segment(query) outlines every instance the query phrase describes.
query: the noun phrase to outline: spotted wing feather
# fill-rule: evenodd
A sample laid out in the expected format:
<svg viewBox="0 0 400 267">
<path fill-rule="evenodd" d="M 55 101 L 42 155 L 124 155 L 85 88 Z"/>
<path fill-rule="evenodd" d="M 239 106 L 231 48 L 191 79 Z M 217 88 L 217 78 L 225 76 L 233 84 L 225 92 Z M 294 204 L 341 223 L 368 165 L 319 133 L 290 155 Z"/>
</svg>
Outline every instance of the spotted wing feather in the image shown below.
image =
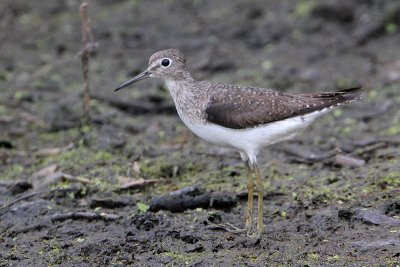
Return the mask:
<svg viewBox="0 0 400 267">
<path fill-rule="evenodd" d="M 346 103 L 356 100 L 360 97 L 361 88 L 351 88 L 333 92 L 293 95 L 260 88 L 253 88 L 225 85 L 230 88 L 224 88 L 224 85 L 215 85 L 224 90 L 215 90 L 211 97 L 205 110 L 207 121 L 225 127 L 235 129 L 243 129 L 255 127 L 259 125 L 307 114 L 316 111 Z"/>
</svg>

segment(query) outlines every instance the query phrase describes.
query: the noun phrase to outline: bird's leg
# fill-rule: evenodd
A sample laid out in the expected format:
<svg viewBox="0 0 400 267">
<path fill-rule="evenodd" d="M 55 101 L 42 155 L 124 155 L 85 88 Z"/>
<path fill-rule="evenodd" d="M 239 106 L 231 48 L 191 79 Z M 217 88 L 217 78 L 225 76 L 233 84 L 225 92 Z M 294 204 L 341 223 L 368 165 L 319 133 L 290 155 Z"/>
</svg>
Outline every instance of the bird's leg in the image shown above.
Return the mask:
<svg viewBox="0 0 400 267">
<path fill-rule="evenodd" d="M 234 233 L 239 233 L 246 232 L 249 237 L 254 237 L 259 238 L 262 232 L 263 228 L 263 186 L 261 180 L 259 169 L 255 163 L 252 163 L 248 160 L 244 160 L 247 174 L 248 203 L 247 204 L 246 218 L 245 229 L 235 227 L 234 225 L 228 223 L 217 225 L 220 227 L 229 232 Z M 253 210 L 254 188 L 254 184 L 253 175 L 257 176 L 256 177 L 257 186 L 258 192 L 258 214 L 257 229 L 257 233 L 251 234 L 253 223 Z"/>
<path fill-rule="evenodd" d="M 249 161 L 247 160 L 246 159 L 245 164 L 247 175 L 247 183 L 248 195 L 248 199 L 246 215 L 246 219 L 245 230 L 247 231 L 247 235 L 249 235 L 251 231 L 252 226 L 253 214 L 253 199 L 254 187 L 253 174 L 251 166 Z"/>
<path fill-rule="evenodd" d="M 256 236 L 259 238 L 264 229 L 263 220 L 263 197 L 264 189 L 261 178 L 260 173 L 260 172 L 256 163 L 252 165 L 256 176 L 257 189 L 258 195 L 258 213 L 257 228 L 257 232 Z"/>
<path fill-rule="evenodd" d="M 248 159 L 244 161 L 247 175 L 247 179 L 248 199 L 247 208 L 245 217 L 246 217 L 245 227 L 244 229 L 235 227 L 234 225 L 227 223 L 223 225 L 222 225 L 226 231 L 228 231 L 234 233 L 239 233 L 246 232 L 249 237 L 251 232 L 252 227 L 253 215 L 253 202 L 254 188 L 253 173 L 253 169 L 251 164 Z M 226 228 L 226 226 L 228 227 L 230 228 Z"/>
</svg>

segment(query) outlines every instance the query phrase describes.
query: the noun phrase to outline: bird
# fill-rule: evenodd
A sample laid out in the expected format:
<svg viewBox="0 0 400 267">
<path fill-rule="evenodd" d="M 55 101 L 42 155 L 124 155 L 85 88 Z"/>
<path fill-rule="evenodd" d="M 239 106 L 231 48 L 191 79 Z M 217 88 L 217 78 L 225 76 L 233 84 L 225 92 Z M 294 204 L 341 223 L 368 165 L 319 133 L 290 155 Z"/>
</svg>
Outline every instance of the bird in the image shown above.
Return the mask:
<svg viewBox="0 0 400 267">
<path fill-rule="evenodd" d="M 186 126 L 197 136 L 210 143 L 233 148 L 238 151 L 246 169 L 248 197 L 244 228 L 233 227 L 231 231 L 239 233 L 244 232 L 249 236 L 259 239 L 264 230 L 263 215 L 263 195 L 264 189 L 257 161 L 257 156 L 264 147 L 292 138 L 307 127 L 318 117 L 326 113 L 335 107 L 350 103 L 361 98 L 362 87 L 356 87 L 327 92 L 300 94 L 291 94 L 259 87 L 243 86 L 205 81 L 198 81 L 194 79 L 187 66 L 184 54 L 176 49 L 166 49 L 153 53 L 150 58 L 147 69 L 136 76 L 119 85 L 114 91 L 121 90 L 136 82 L 150 77 L 163 79 L 173 99 L 178 115 Z M 253 211 L 254 177 L 257 190 L 257 222 L 256 229 L 253 223 Z"/>
</svg>

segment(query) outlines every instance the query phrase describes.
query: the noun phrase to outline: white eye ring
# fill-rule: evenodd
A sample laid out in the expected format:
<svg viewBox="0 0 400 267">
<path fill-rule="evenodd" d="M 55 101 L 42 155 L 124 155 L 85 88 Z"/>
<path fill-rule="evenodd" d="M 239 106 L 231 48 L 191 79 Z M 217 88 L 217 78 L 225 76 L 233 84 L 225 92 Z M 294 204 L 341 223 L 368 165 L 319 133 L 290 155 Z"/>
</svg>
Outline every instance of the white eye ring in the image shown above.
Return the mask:
<svg viewBox="0 0 400 267">
<path fill-rule="evenodd" d="M 172 62 L 172 60 L 168 58 L 163 58 L 160 62 L 162 67 L 166 68 L 170 66 Z"/>
</svg>

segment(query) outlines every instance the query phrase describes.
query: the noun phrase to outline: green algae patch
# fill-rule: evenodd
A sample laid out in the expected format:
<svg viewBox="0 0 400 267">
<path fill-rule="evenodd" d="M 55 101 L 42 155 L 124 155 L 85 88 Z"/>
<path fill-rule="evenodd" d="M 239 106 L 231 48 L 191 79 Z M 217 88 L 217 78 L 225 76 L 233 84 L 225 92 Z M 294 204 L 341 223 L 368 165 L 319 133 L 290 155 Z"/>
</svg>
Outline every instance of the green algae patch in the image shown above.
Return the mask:
<svg viewBox="0 0 400 267">
<path fill-rule="evenodd" d="M 107 164 L 109 162 L 115 157 L 109 152 L 105 151 L 96 151 L 85 146 L 78 146 L 78 147 L 47 158 L 43 161 L 42 165 L 47 165 L 56 163 L 59 164 L 60 168 L 64 170 L 69 170 L 71 171 L 80 169 L 84 166 Z"/>
<path fill-rule="evenodd" d="M 384 176 L 380 177 L 376 182 L 377 185 L 383 189 L 392 189 L 399 188 L 400 186 L 400 171 L 394 171 L 389 173 Z"/>
<path fill-rule="evenodd" d="M 305 17 L 309 15 L 315 6 L 315 2 L 314 1 L 304 0 L 303 1 L 299 1 L 296 5 L 294 10 L 294 14 L 301 17 Z"/>
</svg>

